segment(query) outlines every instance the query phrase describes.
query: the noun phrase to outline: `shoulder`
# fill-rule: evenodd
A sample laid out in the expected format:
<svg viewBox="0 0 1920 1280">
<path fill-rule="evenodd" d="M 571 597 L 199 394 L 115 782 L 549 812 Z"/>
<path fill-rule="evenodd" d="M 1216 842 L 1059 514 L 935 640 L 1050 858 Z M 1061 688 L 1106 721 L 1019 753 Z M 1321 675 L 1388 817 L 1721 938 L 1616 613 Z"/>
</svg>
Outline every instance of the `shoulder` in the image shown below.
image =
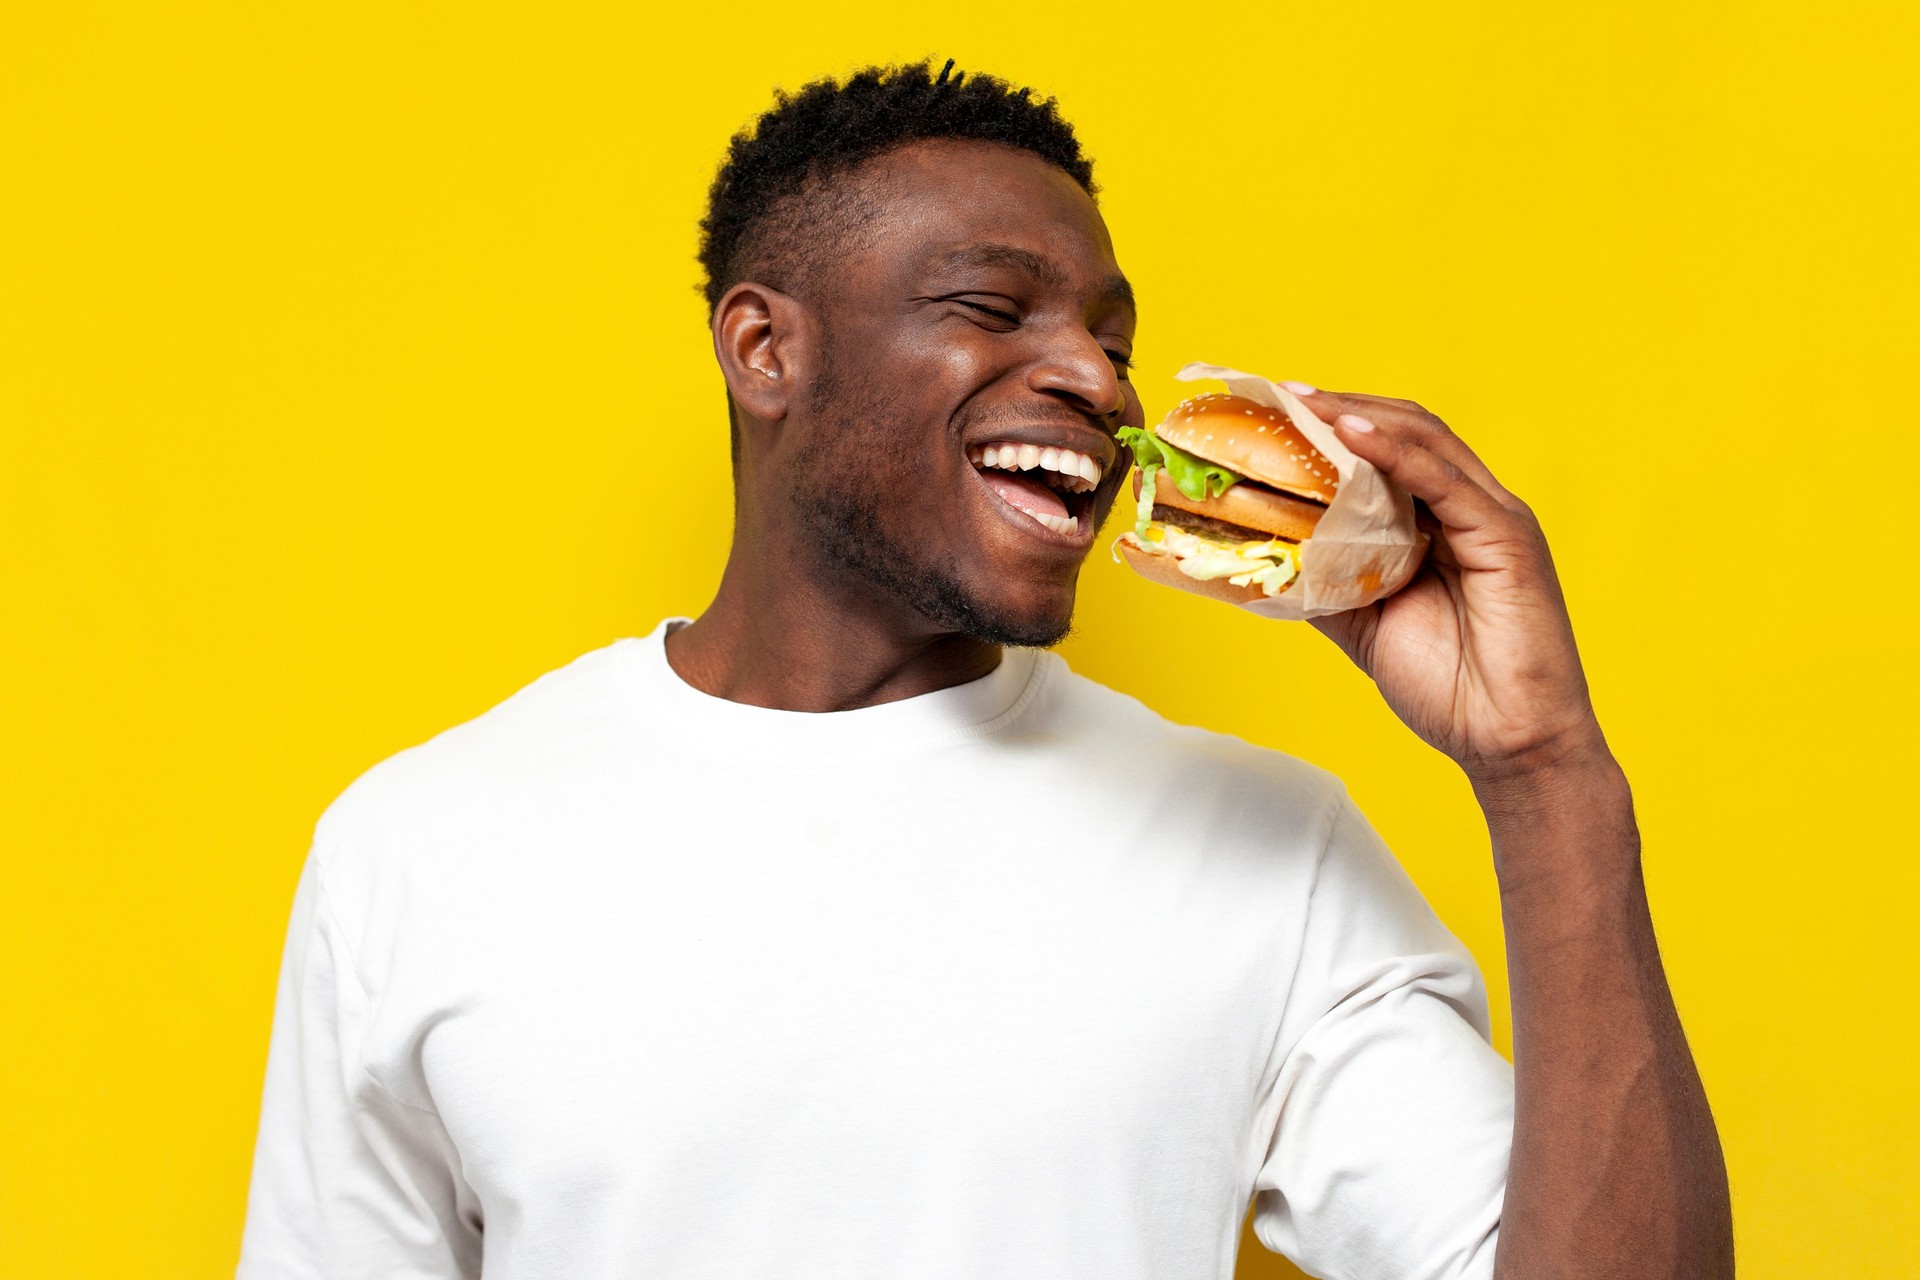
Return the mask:
<svg viewBox="0 0 1920 1280">
<path fill-rule="evenodd" d="M 1214 730 L 1173 721 L 1137 699 L 1071 670 L 1060 656 L 1050 654 L 1045 719 L 1050 730 L 1070 737 L 1098 765 L 1128 779 L 1129 786 L 1200 802 L 1223 818 L 1236 812 L 1266 823 L 1283 816 L 1292 826 L 1310 825 L 1324 836 L 1348 801 L 1345 783 L 1332 772 L 1299 757 Z"/>
<path fill-rule="evenodd" d="M 488 830 L 569 779 L 578 779 L 581 759 L 602 758 L 631 726 L 618 668 L 635 640 L 624 639 L 585 654 L 541 676 L 477 716 L 376 763 L 353 781 L 326 809 L 316 825 L 316 845 L 330 851 L 391 844 L 398 838 Z"/>
</svg>

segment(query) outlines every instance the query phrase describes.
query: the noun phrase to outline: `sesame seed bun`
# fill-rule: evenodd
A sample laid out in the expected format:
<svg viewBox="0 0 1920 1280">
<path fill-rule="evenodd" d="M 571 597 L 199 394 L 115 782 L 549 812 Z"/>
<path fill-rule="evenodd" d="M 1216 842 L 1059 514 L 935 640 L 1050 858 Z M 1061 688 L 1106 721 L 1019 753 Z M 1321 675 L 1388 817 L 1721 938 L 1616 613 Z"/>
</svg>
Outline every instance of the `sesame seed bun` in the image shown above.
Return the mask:
<svg viewBox="0 0 1920 1280">
<path fill-rule="evenodd" d="M 1240 396 L 1212 392 L 1183 402 L 1174 408 L 1152 433 L 1178 448 L 1265 484 L 1324 504 L 1331 501 L 1339 486 L 1335 465 L 1316 450 L 1281 411 Z"/>
<path fill-rule="evenodd" d="M 1175 556 L 1145 551 L 1128 536 L 1118 540 L 1118 549 L 1128 566 L 1145 578 L 1167 586 L 1233 604 L 1240 605 L 1270 598 L 1257 583 L 1238 587 L 1224 578 L 1207 580 L 1195 579 L 1180 571 Z"/>
</svg>

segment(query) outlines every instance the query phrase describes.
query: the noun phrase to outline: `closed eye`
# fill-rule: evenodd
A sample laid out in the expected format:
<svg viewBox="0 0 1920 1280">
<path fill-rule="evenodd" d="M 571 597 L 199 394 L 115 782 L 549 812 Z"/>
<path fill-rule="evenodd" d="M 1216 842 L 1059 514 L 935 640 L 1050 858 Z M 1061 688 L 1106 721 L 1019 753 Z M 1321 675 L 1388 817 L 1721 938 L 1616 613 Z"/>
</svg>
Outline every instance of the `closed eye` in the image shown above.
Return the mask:
<svg viewBox="0 0 1920 1280">
<path fill-rule="evenodd" d="M 1009 326 L 1016 327 L 1020 324 L 1020 317 L 1013 312 L 962 298 L 950 299 L 966 308 L 994 319 Z M 1132 358 L 1126 353 L 1108 348 L 1103 350 L 1118 371 L 1124 376 L 1130 372 L 1133 366 Z"/>
<path fill-rule="evenodd" d="M 1014 313 L 975 302 L 960 299 L 956 299 L 960 305 L 992 317 L 1010 325 L 1018 325 L 1019 317 Z"/>
</svg>

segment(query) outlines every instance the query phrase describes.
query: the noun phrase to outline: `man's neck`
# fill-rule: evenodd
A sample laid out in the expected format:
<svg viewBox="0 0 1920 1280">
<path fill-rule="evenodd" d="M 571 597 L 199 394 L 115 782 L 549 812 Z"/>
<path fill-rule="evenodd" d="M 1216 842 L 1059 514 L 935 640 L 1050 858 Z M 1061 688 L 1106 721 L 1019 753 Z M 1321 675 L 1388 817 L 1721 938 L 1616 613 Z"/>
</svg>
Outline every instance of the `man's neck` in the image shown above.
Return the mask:
<svg viewBox="0 0 1920 1280">
<path fill-rule="evenodd" d="M 938 631 L 896 602 L 868 602 L 809 590 L 799 575 L 786 574 L 781 581 L 752 581 L 765 575 L 766 556 L 747 560 L 735 554 L 730 560 L 714 602 L 696 620 L 672 632 L 666 639 L 667 661 L 684 682 L 710 695 L 761 707 L 806 712 L 847 710 L 904 699 L 981 678 L 994 670 L 1001 660 L 1001 647 L 957 633 Z"/>
</svg>

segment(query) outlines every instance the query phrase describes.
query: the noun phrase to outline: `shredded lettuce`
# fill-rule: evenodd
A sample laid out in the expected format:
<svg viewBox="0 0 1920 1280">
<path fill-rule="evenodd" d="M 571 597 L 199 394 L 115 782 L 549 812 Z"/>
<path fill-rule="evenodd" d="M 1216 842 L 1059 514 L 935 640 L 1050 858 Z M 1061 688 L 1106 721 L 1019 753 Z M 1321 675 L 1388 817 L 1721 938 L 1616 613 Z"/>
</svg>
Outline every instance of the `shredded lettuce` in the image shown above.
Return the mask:
<svg viewBox="0 0 1920 1280">
<path fill-rule="evenodd" d="M 1131 450 L 1143 476 L 1143 496 L 1147 491 L 1148 468 L 1163 468 L 1182 494 L 1195 502 L 1219 496 L 1241 480 L 1240 475 L 1228 469 L 1206 461 L 1168 444 L 1152 434 L 1150 429 L 1123 427 L 1117 433 L 1117 439 Z"/>
<path fill-rule="evenodd" d="M 1300 571 L 1300 546 L 1279 539 L 1229 543 L 1163 523 L 1155 528 L 1153 537 L 1141 536 L 1136 539 L 1145 551 L 1174 557 L 1179 570 L 1187 576 L 1202 581 L 1225 578 L 1235 585 L 1258 585 L 1266 596 L 1273 596 L 1293 581 Z"/>
<path fill-rule="evenodd" d="M 1135 535 L 1144 539 L 1148 525 L 1152 522 L 1152 514 L 1157 477 L 1163 468 L 1157 464 L 1148 464 L 1140 467 L 1141 477 L 1141 485 L 1136 512 Z"/>
</svg>

